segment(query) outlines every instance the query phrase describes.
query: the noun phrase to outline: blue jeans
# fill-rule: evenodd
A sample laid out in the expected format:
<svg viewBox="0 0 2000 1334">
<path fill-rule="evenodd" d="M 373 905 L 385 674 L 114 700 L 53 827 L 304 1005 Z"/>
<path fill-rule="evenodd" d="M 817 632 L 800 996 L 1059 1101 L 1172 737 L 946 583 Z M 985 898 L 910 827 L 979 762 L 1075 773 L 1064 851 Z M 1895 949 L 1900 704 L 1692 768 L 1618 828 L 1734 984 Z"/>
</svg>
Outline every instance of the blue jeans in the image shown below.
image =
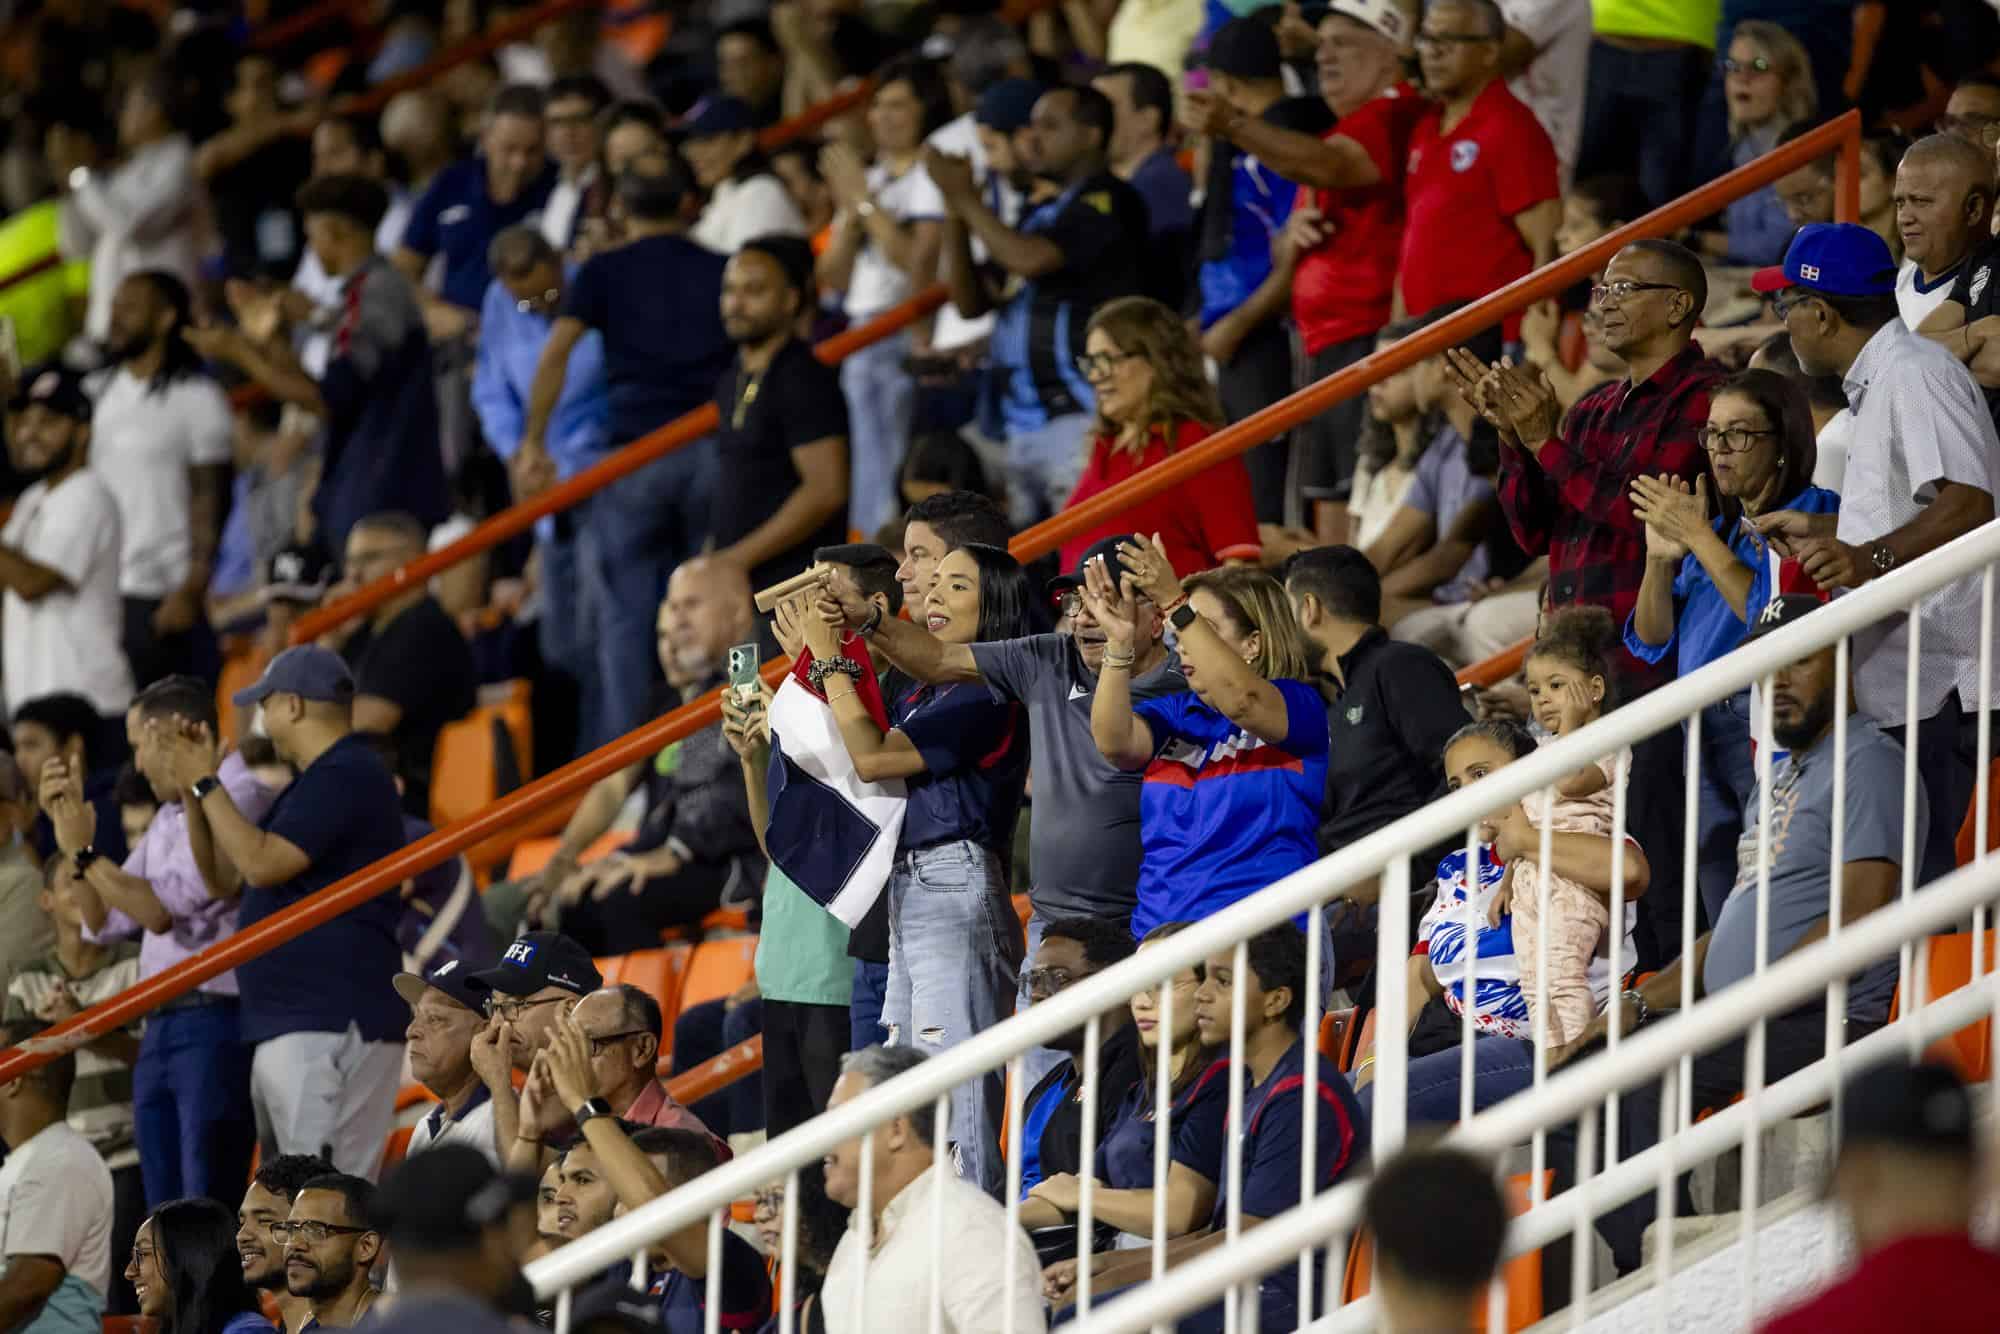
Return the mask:
<svg viewBox="0 0 2000 1334">
<path fill-rule="evenodd" d="M 1408 1066 L 1407 1119 L 1408 1125 L 1457 1123 L 1461 1109 L 1461 1048 L 1455 1047 L 1415 1059 Z M 1474 1113 L 1480 1112 L 1533 1085 L 1533 1042 L 1478 1033 L 1474 1042 Z M 1373 1082 L 1356 1092 L 1363 1109 L 1372 1115 Z"/>
<path fill-rule="evenodd" d="M 1737 843 L 1744 829 L 1744 813 L 1756 781 L 1748 690 L 1702 708 L 1701 727 L 1697 882 L 1709 925 L 1717 920 L 1738 874 Z"/>
<path fill-rule="evenodd" d="M 714 440 L 705 440 L 673 452 L 606 488 L 581 508 L 578 542 L 578 581 L 584 604 L 584 624 L 596 630 L 595 657 L 601 700 L 598 716 L 585 727 L 586 743 L 596 745 L 631 731 L 646 720 L 658 671 L 655 618 L 673 568 L 697 552 L 708 526 L 704 512 L 712 481 Z"/>
<path fill-rule="evenodd" d="M 577 753 L 594 749 L 615 738 L 615 733 L 603 733 L 602 703 L 597 666 L 597 638 L 581 585 L 580 534 L 567 523 L 564 532 L 540 540 L 542 604 L 537 623 L 537 645 L 545 664 L 574 680 L 577 693 Z"/>
<path fill-rule="evenodd" d="M 901 512 L 899 477 L 910 436 L 916 396 L 916 381 L 904 365 L 910 348 L 906 332 L 850 354 L 840 365 L 840 380 L 850 415 L 850 487 L 849 526 L 868 540 L 884 523 Z"/>
<path fill-rule="evenodd" d="M 857 959 L 854 963 L 854 978 L 849 1009 L 851 1051 L 884 1042 L 883 1012 L 889 976 L 889 964 Z"/>
<path fill-rule="evenodd" d="M 914 1045 L 932 1056 L 1001 1021 L 1011 1012 L 1021 954 L 1021 937 L 997 855 L 966 840 L 900 853 L 889 880 L 891 954 L 883 1017 L 891 1045 Z M 996 1071 L 951 1093 L 949 1140 L 957 1175 L 997 1196 L 1005 1175 L 998 1138 L 1003 1096 L 1002 1076 Z"/>
<path fill-rule="evenodd" d="M 1027 974 L 1041 945 L 1048 921 L 1038 910 L 1030 915 L 1026 930 L 1026 948 L 1021 962 L 1015 1004 L 1016 1012 L 1027 1010 L 1031 1002 L 1027 982 Z M 1070 1059 L 1066 1054 L 1047 1047 L 1037 1047 L 1024 1053 L 1023 1086 L 1015 1091 L 1016 1097 L 1025 1097 L 1045 1075 Z"/>
<path fill-rule="evenodd" d="M 1078 413 L 1056 418 L 1035 430 L 1008 433 L 1006 459 L 1009 518 L 1019 529 L 1053 516 L 1065 507 L 1084 468 L 1086 441 L 1092 419 L 1088 414 Z"/>
<path fill-rule="evenodd" d="M 233 1000 L 164 1011 L 148 1019 L 133 1074 L 135 1133 L 148 1205 L 152 1208 L 179 1197 L 202 1196 L 227 1200 L 241 1194 L 256 1136 L 250 1109 L 250 1050 L 239 1041 L 239 1004 Z"/>
</svg>

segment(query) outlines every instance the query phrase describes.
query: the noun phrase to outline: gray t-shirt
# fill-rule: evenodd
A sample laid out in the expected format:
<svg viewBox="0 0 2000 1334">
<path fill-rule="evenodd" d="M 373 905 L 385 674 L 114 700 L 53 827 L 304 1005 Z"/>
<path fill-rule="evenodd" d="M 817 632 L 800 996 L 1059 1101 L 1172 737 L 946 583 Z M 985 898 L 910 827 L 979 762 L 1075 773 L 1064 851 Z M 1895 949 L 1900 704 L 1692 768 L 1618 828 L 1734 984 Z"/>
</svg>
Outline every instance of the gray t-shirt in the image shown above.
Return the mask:
<svg viewBox="0 0 2000 1334">
<path fill-rule="evenodd" d="M 1067 635 L 1045 634 L 1013 640 L 972 644 L 970 650 L 994 698 L 1026 704 L 1030 722 L 1031 764 L 1031 902 L 1040 914 L 1128 918 L 1134 908 L 1142 853 L 1139 824 L 1141 773 L 1119 771 L 1102 757 L 1093 739 L 1090 720 L 1095 680 Z M 1170 657 L 1161 667 L 1131 682 L 1134 702 L 1188 690 L 1177 660 Z"/>
<path fill-rule="evenodd" d="M 1435 541 L 1441 542 L 1451 535 L 1460 517 L 1473 505 L 1494 500 L 1493 482 L 1471 472 L 1468 441 L 1453 427 L 1446 423 L 1418 461 L 1413 478 L 1402 504 L 1433 517 L 1436 525 Z M 1472 589 L 1484 582 L 1491 566 L 1487 542 L 1480 540 L 1457 574 L 1436 589 L 1433 599 L 1442 604 L 1462 603 L 1470 597 Z"/>
<path fill-rule="evenodd" d="M 1770 899 L 1767 965 L 1786 954 L 1813 925 L 1829 914 L 1833 761 L 1832 731 L 1815 746 L 1780 762 L 1772 777 Z M 1868 717 L 1855 713 L 1847 722 L 1843 859 L 1848 862 L 1873 860 L 1901 863 L 1904 751 Z M 1738 876 L 1715 927 L 1704 965 L 1704 987 L 1711 994 L 1754 973 L 1755 953 L 1759 795 L 1754 787 L 1745 808 L 1748 827 L 1738 843 Z M 1892 957 L 1849 980 L 1848 1017 L 1878 1023 L 1885 1020 L 1897 980 L 1898 962 Z M 1916 820 L 1919 831 L 1928 827 L 1924 794 L 1919 793 Z"/>
</svg>

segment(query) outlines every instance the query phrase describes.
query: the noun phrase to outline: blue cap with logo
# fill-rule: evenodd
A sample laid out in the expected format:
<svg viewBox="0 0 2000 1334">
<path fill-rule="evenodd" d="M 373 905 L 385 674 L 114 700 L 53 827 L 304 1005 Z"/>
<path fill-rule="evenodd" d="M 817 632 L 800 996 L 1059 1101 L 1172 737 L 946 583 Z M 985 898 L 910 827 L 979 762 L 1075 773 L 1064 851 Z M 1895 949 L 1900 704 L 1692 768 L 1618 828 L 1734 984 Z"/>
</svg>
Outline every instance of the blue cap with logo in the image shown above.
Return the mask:
<svg viewBox="0 0 2000 1334">
<path fill-rule="evenodd" d="M 284 650 L 271 659 L 259 681 L 232 695 L 233 702 L 240 707 L 256 705 L 274 693 L 295 694 L 306 700 L 328 702 L 350 699 L 354 693 L 354 682 L 345 661 L 335 652 L 317 645 L 297 645 Z"/>
<path fill-rule="evenodd" d="M 1861 297 L 1889 295 L 1894 293 L 1897 265 L 1885 241 L 1869 228 L 1853 223 L 1815 223 L 1804 226 L 1795 234 L 1780 265 L 1759 269 L 1751 280 L 1752 289 L 1762 294 L 1793 288 L 1829 295 Z"/>
</svg>

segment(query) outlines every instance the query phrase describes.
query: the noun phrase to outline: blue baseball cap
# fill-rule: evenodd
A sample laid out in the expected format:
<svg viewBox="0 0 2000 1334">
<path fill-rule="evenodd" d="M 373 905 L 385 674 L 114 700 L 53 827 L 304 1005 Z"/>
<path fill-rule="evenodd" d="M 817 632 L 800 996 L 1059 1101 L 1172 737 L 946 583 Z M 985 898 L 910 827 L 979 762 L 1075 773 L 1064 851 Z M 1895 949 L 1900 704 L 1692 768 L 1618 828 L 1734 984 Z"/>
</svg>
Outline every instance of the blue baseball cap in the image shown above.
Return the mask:
<svg viewBox="0 0 2000 1334">
<path fill-rule="evenodd" d="M 355 689 L 353 679 L 345 662 L 338 654 L 321 646 L 308 644 L 287 648 L 272 658 L 259 681 L 231 696 L 235 705 L 245 707 L 258 704 L 274 693 L 294 694 L 311 701 L 331 702 L 351 699 Z"/>
<path fill-rule="evenodd" d="M 1043 87 L 1035 81 L 1021 78 L 1008 78 L 994 84 L 981 94 L 975 107 L 975 119 L 977 123 L 1002 133 L 1011 133 L 1027 126 L 1034 106 L 1044 92 Z"/>
<path fill-rule="evenodd" d="M 445 961 L 421 976 L 414 973 L 398 973 L 392 979 L 392 984 L 399 995 L 414 1009 L 426 990 L 437 990 L 463 1007 L 476 1013 L 484 1010 L 488 992 L 471 982 L 471 970 L 459 959 L 454 957 Z"/>
<path fill-rule="evenodd" d="M 1796 287 L 1833 296 L 1878 296 L 1894 294 L 1897 265 L 1885 241 L 1873 231 L 1856 223 L 1816 223 L 1803 226 L 1791 240 L 1781 265 L 1759 269 L 1750 281 L 1754 292 L 1769 293 Z"/>
</svg>

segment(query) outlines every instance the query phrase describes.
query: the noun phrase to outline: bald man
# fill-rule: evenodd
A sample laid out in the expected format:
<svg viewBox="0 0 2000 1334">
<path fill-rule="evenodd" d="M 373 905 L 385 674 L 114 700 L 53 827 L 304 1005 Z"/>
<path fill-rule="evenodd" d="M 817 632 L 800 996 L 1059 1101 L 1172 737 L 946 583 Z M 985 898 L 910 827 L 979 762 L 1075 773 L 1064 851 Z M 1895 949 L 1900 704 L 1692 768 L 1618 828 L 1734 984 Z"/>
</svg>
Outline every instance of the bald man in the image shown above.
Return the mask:
<svg viewBox="0 0 2000 1334">
<path fill-rule="evenodd" d="M 1939 133 L 1918 141 L 1905 153 L 1896 171 L 1893 198 L 1896 222 L 1906 253 L 1895 284 L 1900 315 L 1908 327 L 1917 331 L 1950 296 L 1956 276 L 1974 252 L 1988 241 L 1994 194 L 1994 164 L 1990 152 L 1964 139 Z"/>
<path fill-rule="evenodd" d="M 543 925 L 559 928 L 599 957 L 657 946 L 663 926 L 695 923 L 725 900 L 733 902 L 756 894 L 766 868 L 751 821 L 738 761 L 717 724 L 679 742 L 667 767 L 649 757 L 595 784 L 566 826 L 557 851 L 542 874 L 524 885 L 527 914 Z M 741 565 L 699 556 L 676 567 L 657 616 L 657 653 L 675 704 L 695 698 L 725 681 L 728 648 L 755 638 L 751 590 Z M 633 790 L 643 789 L 647 805 L 635 839 L 617 853 L 579 868 L 582 852 L 608 829 Z M 518 891 L 495 903 L 496 886 L 487 897 L 489 921 L 522 905 Z M 515 922 L 495 921 L 504 938 L 511 938 Z"/>
</svg>

